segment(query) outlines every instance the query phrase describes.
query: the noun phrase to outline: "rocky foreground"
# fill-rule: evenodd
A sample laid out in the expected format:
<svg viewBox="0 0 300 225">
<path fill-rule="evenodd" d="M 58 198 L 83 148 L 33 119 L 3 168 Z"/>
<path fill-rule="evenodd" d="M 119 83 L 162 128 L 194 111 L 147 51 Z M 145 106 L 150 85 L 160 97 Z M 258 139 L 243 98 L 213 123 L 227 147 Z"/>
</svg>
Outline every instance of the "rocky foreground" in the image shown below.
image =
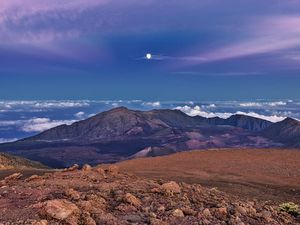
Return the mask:
<svg viewBox="0 0 300 225">
<path fill-rule="evenodd" d="M 140 178 L 129 174 L 119 173 L 117 167 L 112 166 L 105 170 L 99 167 L 95 168 L 85 165 L 80 171 L 77 165 L 62 171 L 39 176 L 34 175 L 24 180 L 21 174 L 14 174 L 0 181 L 0 224 L 10 225 L 27 224 L 41 225 L 60 224 L 68 224 L 72 225 L 81 224 L 89 225 L 104 224 L 110 225 L 137 224 L 165 225 L 170 224 L 192 224 L 215 225 L 219 224 L 242 225 L 258 225 L 262 224 L 277 225 L 281 224 L 288 225 L 300 224 L 297 218 L 279 210 L 277 205 L 273 205 L 269 202 L 260 202 L 256 200 L 246 202 L 229 196 L 215 189 L 208 189 L 196 184 L 190 185 L 184 183 L 168 182 L 160 180 L 156 181 Z"/>
</svg>

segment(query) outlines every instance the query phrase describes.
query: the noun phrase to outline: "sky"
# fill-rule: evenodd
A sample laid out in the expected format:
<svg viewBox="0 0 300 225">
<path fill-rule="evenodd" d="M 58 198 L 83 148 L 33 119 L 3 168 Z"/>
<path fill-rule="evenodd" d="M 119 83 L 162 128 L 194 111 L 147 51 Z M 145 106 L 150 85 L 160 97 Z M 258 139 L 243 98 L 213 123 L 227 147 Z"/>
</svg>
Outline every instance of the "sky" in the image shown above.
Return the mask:
<svg viewBox="0 0 300 225">
<path fill-rule="evenodd" d="M 25 100 L 50 99 L 55 100 L 70 99 L 141 99 L 150 101 L 185 100 L 232 100 L 255 99 L 300 99 L 300 1 L 296 0 L 241 1 L 237 0 L 170 0 L 166 1 L 154 0 L 31 0 L 0 0 L 0 100 Z M 149 60 L 145 54 L 151 54 Z"/>
</svg>

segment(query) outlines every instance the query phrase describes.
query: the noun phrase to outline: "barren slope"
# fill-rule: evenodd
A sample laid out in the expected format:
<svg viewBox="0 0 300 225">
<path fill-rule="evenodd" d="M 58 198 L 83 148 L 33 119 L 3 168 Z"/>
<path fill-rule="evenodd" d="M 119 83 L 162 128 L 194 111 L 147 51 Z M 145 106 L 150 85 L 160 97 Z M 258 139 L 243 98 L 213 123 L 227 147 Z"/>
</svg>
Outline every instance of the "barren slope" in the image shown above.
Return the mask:
<svg viewBox="0 0 300 225">
<path fill-rule="evenodd" d="M 300 152 L 291 150 L 272 150 L 260 149 L 247 150 L 243 149 L 237 150 L 222 149 L 220 150 L 213 150 L 184 152 L 162 157 L 148 158 L 144 158 L 121 162 L 117 165 L 124 171 L 131 172 L 137 175 L 149 178 L 157 178 L 170 179 L 192 183 L 199 183 L 213 187 L 215 186 L 230 193 L 237 194 L 241 196 L 260 198 L 266 200 L 271 200 L 280 201 L 287 200 L 300 202 Z"/>
</svg>

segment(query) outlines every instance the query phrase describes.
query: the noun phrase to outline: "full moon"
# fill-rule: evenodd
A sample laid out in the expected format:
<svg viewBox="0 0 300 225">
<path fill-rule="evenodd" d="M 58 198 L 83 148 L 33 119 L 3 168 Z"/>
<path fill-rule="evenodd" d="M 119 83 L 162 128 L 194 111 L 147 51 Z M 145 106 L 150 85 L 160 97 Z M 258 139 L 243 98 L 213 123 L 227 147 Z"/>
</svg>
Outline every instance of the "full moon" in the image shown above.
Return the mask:
<svg viewBox="0 0 300 225">
<path fill-rule="evenodd" d="M 149 53 L 146 54 L 146 59 L 150 60 L 152 57 L 153 56 Z"/>
</svg>

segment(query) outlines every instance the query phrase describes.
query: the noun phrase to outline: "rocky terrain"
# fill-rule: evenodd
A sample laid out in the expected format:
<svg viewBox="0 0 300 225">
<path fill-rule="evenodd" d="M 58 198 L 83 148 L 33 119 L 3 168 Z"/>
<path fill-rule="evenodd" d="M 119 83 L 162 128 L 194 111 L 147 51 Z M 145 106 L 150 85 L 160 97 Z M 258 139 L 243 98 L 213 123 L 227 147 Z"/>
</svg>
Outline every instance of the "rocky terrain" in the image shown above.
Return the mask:
<svg viewBox="0 0 300 225">
<path fill-rule="evenodd" d="M 14 156 L 8 154 L 2 153 L 0 153 L 0 170 L 17 169 L 33 169 L 31 168 L 40 169 L 47 169 L 47 167 L 38 162 L 31 161 L 20 157 Z"/>
<path fill-rule="evenodd" d="M 299 218 L 279 210 L 278 205 L 267 202 L 255 200 L 245 200 L 228 195 L 215 188 L 209 189 L 197 184 L 177 183 L 173 181 L 153 180 L 141 178 L 125 173 L 120 173 L 118 167 L 110 166 L 104 170 L 102 167 L 91 168 L 88 164 L 79 170 L 75 164 L 73 167 L 57 172 L 45 174 L 41 176 L 35 175 L 22 180 L 22 174 L 13 174 L 0 182 L 0 224 L 10 225 L 27 224 L 39 225 L 62 224 L 102 225 L 139 224 L 165 225 L 170 224 L 200 224 L 207 225 L 211 224 L 250 225 L 294 225 L 299 224 Z"/>
<path fill-rule="evenodd" d="M 71 125 L 62 125 L 46 131 L 35 136 L 11 143 L 0 144 L 0 151 L 6 152 L 40 162 L 54 168 L 62 168 L 70 166 L 75 163 L 82 165 L 86 163 L 93 165 L 115 162 L 134 157 L 146 157 L 159 156 L 187 150 L 218 148 L 239 148 L 243 147 L 262 148 L 280 147 L 291 148 L 300 148 L 300 122 L 290 118 L 278 123 L 272 123 L 268 121 L 243 115 L 234 115 L 227 119 L 217 118 L 206 118 L 198 116 L 192 117 L 178 110 L 160 109 L 162 110 L 140 111 L 130 110 L 124 107 L 120 107 L 101 113 L 82 121 L 77 122 Z"/>
</svg>

